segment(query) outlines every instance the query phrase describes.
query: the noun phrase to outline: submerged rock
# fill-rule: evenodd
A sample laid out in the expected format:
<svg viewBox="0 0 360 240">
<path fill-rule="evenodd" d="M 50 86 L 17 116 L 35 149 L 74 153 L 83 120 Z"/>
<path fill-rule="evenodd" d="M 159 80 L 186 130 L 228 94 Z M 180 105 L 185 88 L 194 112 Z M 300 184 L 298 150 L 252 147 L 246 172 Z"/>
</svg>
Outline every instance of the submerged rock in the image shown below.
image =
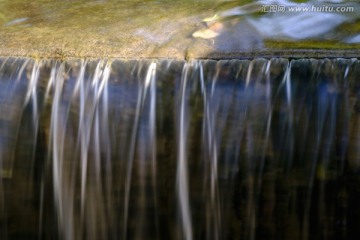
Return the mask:
<svg viewBox="0 0 360 240">
<path fill-rule="evenodd" d="M 355 43 L 360 43 L 360 34 L 356 34 L 358 35 L 352 36 L 350 37 L 345 40 L 346 43 L 354 44 Z"/>
</svg>

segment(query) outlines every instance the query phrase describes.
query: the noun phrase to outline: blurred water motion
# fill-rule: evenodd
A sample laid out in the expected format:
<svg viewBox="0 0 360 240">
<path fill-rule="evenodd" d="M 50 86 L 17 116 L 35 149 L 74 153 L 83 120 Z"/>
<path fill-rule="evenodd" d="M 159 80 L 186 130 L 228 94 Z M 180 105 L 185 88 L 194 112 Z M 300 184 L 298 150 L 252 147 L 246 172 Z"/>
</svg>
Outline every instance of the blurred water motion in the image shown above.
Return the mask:
<svg viewBox="0 0 360 240">
<path fill-rule="evenodd" d="M 360 107 L 360 62 L 356 59 L 305 59 L 301 60 L 271 59 L 207 61 L 85 61 L 58 61 L 9 58 L 0 60 L 0 239 L 358 239 L 360 228 L 360 171 Z"/>
<path fill-rule="evenodd" d="M 279 41 L 286 46 L 285 42 L 296 42 L 317 41 L 313 48 L 319 48 L 327 41 L 350 44 L 359 44 L 359 38 L 357 37 L 358 31 L 353 31 L 359 23 L 359 12 L 360 7 L 359 2 L 355 1 L 329 0 L 318 1 L 306 0 L 301 1 L 283 0 L 256 0 L 244 3 L 224 11 L 217 12 L 214 16 L 202 19 L 206 26 L 202 29 L 196 31 L 191 35 L 196 38 L 213 39 L 213 43 L 217 50 L 233 52 L 234 51 L 245 51 L 249 49 L 263 49 L 266 42 Z M 268 47 L 272 45 L 267 44 Z"/>
</svg>

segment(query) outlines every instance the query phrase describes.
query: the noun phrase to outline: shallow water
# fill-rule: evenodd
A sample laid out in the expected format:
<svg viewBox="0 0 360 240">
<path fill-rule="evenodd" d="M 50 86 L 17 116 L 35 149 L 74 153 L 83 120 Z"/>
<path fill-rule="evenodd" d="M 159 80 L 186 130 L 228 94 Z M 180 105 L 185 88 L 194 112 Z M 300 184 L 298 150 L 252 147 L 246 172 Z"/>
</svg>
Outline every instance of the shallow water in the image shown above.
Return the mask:
<svg viewBox="0 0 360 240">
<path fill-rule="evenodd" d="M 358 205 L 360 173 L 359 136 L 359 61 L 355 59 L 306 59 L 302 60 L 270 59 L 215 61 L 153 61 L 93 60 L 53 61 L 10 58 L 0 60 L 0 231 L 1 239 L 355 239 L 359 236 L 360 210 Z"/>
<path fill-rule="evenodd" d="M 92 57 L 137 59 L 142 58 L 166 58 L 187 59 L 192 57 L 205 58 L 215 51 L 221 54 L 236 52 L 249 52 L 271 50 L 312 49 L 350 49 L 359 50 L 359 16 L 360 6 L 357 1 L 337 1 L 337 3 L 325 1 L 292 1 L 285 0 L 269 1 L 227 1 L 223 0 L 183 1 L 157 1 L 153 0 L 143 1 L 54 1 L 44 0 L 31 2 L 23 0 L 12 1 L 2 0 L 0 4 L 0 56 L 23 56 L 39 58 L 49 57 L 63 59 L 69 57 Z M 267 12 L 268 6 L 310 6 L 325 6 L 334 8 L 338 6 L 351 7 L 353 11 L 347 12 L 304 11 L 292 12 L 288 9 L 284 12 Z M 203 22 L 217 14 L 214 22 Z"/>
</svg>

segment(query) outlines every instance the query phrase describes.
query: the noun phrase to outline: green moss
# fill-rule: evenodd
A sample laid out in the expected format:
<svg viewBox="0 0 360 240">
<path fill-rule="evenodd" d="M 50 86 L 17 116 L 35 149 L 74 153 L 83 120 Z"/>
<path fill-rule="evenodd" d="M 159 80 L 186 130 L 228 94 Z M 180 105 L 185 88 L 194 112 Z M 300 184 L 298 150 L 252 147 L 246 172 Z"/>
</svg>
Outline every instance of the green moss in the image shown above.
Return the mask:
<svg viewBox="0 0 360 240">
<path fill-rule="evenodd" d="M 70 1 L 48 0 L 29 1 L 25 0 L 0 0 L 0 55 L 7 56 L 38 56 L 59 58 L 74 57 L 114 57 L 131 58 L 160 57 L 189 58 L 188 48 L 192 46 L 195 40 L 191 37 L 192 33 L 201 27 L 201 20 L 223 10 L 251 2 L 251 0 L 234 1 L 212 0 L 202 0 L 198 1 L 188 0 L 179 1 L 175 0 L 147 0 L 117 1 L 113 0 L 101 1 Z M 348 49 L 359 48 L 359 45 L 349 45 L 342 43 L 326 41 L 307 41 L 299 42 L 266 40 L 265 44 L 268 49 Z M 360 22 L 347 24 L 336 30 L 346 36 L 357 34 L 360 30 Z M 202 48 L 206 47 L 203 43 Z"/>
<path fill-rule="evenodd" d="M 358 34 L 360 33 L 360 20 L 358 20 L 358 21 L 350 23 L 348 23 L 341 25 L 342 26 L 336 29 L 336 30 L 342 33 L 347 35 Z"/>
<path fill-rule="evenodd" d="M 350 44 L 342 43 L 334 41 L 318 41 L 314 40 L 298 41 L 297 42 L 293 41 L 286 41 L 270 40 L 266 40 L 265 42 L 265 46 L 270 49 L 329 49 L 333 50 L 352 49 L 358 49 L 360 48 L 360 44 Z"/>
</svg>

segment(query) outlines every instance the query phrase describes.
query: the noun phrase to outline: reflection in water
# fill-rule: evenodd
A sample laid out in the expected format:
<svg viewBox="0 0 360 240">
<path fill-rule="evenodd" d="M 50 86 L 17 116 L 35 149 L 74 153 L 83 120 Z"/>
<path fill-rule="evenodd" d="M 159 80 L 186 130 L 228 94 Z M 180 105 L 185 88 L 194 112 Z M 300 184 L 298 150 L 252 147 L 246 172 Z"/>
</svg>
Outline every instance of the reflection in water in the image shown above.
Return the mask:
<svg viewBox="0 0 360 240">
<path fill-rule="evenodd" d="M 359 61 L 355 59 L 316 60 L 312 59 L 297 60 L 271 59 L 184 62 L 180 61 L 70 61 L 66 62 L 9 58 L 0 60 L 0 231 L 1 239 L 355 239 L 360 233 L 360 209 L 357 203 L 360 196 L 359 107 Z"/>
<path fill-rule="evenodd" d="M 359 17 L 360 4 L 354 1 L 334 1 L 330 0 L 322 1 L 304 1 L 298 2 L 287 0 L 259 0 L 217 13 L 215 16 L 202 20 L 207 24 L 207 28 L 199 30 L 193 33 L 193 37 L 206 39 L 215 38 L 215 42 L 220 42 L 219 50 L 227 50 L 221 46 L 221 42 L 226 41 L 226 45 L 231 44 L 234 40 L 239 38 L 246 41 L 249 37 L 248 29 L 253 28 L 250 35 L 256 35 L 255 40 L 251 41 L 252 46 L 248 43 L 242 44 L 230 50 L 239 50 L 251 48 L 262 48 L 256 41 L 261 41 L 265 39 L 300 40 L 312 39 L 333 40 L 340 42 L 353 43 L 359 43 L 356 37 L 349 36 L 349 32 L 345 33 L 341 33 L 337 27 L 343 24 L 349 23 L 353 24 Z"/>
</svg>

